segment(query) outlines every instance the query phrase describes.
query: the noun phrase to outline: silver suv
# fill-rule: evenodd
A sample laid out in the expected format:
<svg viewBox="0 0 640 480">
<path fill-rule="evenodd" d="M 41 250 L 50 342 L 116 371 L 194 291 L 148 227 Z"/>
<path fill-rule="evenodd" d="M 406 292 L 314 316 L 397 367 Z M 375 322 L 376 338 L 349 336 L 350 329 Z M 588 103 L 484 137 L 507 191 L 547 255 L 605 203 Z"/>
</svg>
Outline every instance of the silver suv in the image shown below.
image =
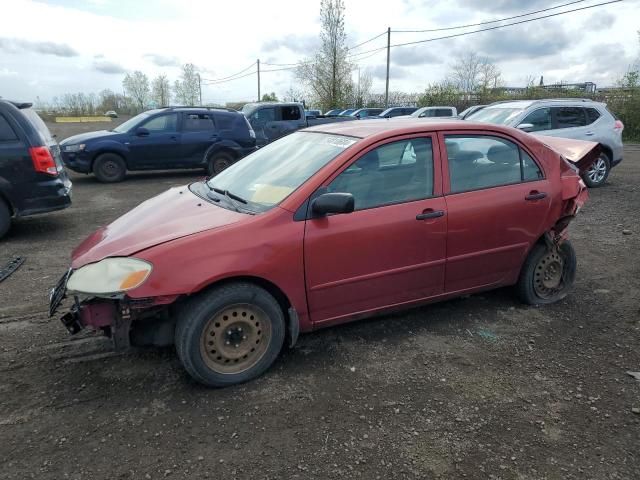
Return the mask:
<svg viewBox="0 0 640 480">
<path fill-rule="evenodd" d="M 531 100 L 496 102 L 469 116 L 465 120 L 512 126 L 522 130 L 536 134 L 592 141 L 600 143 L 602 148 L 602 154 L 585 174 L 584 179 L 588 187 L 598 187 L 605 183 L 611 169 L 622 161 L 623 151 L 622 135 L 623 125 L 607 108 L 605 104 L 586 99 L 546 99 L 544 100 Z"/>
</svg>

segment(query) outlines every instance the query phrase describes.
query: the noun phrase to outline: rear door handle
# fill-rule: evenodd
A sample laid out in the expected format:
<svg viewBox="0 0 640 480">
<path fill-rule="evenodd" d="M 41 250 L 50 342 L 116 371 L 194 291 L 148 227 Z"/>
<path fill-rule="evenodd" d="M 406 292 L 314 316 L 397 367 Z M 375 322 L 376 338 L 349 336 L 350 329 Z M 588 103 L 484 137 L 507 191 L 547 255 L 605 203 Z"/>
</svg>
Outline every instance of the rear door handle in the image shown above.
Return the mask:
<svg viewBox="0 0 640 480">
<path fill-rule="evenodd" d="M 427 219 L 438 218 L 444 216 L 445 212 L 441 210 L 434 211 L 432 210 L 430 211 L 426 211 L 420 214 L 416 215 L 416 220 L 423 220 Z"/>
<path fill-rule="evenodd" d="M 547 194 L 544 192 L 531 191 L 526 197 L 525 195 L 525 200 L 530 201 L 540 200 L 541 199 L 546 198 Z"/>
<path fill-rule="evenodd" d="M 584 134 L 587 136 L 593 136 L 595 133 L 591 131 L 587 132 Z"/>
</svg>

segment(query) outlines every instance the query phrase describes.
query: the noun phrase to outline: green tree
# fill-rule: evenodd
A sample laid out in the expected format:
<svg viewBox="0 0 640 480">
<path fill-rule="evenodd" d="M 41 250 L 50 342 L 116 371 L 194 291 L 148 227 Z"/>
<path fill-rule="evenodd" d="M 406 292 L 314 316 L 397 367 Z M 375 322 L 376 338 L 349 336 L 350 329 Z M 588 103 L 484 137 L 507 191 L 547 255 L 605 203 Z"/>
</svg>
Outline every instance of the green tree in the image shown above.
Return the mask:
<svg viewBox="0 0 640 480">
<path fill-rule="evenodd" d="M 278 100 L 277 96 L 276 96 L 275 92 L 271 92 L 270 94 L 268 93 L 263 94 L 261 101 L 266 102 L 271 102 L 269 101 L 277 102 Z"/>
</svg>

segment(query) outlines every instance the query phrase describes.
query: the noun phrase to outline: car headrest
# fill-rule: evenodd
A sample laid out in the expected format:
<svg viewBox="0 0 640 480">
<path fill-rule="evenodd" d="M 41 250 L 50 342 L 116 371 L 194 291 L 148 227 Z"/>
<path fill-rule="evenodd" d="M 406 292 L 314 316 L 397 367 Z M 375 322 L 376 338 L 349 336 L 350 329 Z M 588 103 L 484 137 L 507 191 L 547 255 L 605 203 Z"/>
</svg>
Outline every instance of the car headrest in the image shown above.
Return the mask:
<svg viewBox="0 0 640 480">
<path fill-rule="evenodd" d="M 491 162 L 505 164 L 510 164 L 515 163 L 515 161 L 518 157 L 518 153 L 516 149 L 512 147 L 502 144 L 498 145 L 494 145 L 490 147 L 487 153 L 487 157 Z"/>
<path fill-rule="evenodd" d="M 357 162 L 358 166 L 364 170 L 378 170 L 380 165 L 379 160 L 379 156 L 377 150 L 372 150 L 366 154 Z"/>
</svg>

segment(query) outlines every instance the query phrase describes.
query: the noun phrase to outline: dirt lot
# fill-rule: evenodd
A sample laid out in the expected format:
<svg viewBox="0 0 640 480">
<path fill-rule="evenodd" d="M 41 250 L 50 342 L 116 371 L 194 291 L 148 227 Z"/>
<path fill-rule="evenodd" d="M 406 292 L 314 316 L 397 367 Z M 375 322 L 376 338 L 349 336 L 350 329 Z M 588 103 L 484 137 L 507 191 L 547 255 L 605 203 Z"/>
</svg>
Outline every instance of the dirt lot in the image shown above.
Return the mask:
<svg viewBox="0 0 640 480">
<path fill-rule="evenodd" d="M 74 205 L 66 211 L 20 220 L 0 247 L 0 264 L 17 255 L 27 256 L 26 264 L 0 285 L 0 479 L 233 478 L 243 479 L 326 478 L 398 479 L 409 478 L 574 479 L 640 479 L 640 415 L 631 410 L 640 407 L 640 383 L 624 372 L 640 370 L 640 147 L 628 147 L 624 163 L 615 169 L 606 187 L 592 191 L 591 199 L 571 229 L 579 261 L 576 291 L 563 302 L 539 309 L 520 305 L 506 289 L 304 335 L 294 350 L 286 350 L 270 371 L 255 382 L 222 390 L 209 390 L 196 385 L 184 372 L 171 349 L 145 349 L 118 356 L 109 355 L 109 341 L 84 334 L 71 340 L 57 319 L 47 319 L 47 290 L 68 266 L 70 250 L 93 230 L 168 187 L 191 181 L 198 173 L 138 174 L 115 186 L 98 185 L 91 177 L 74 175 Z M 54 129 L 61 139 L 70 132 Z"/>
</svg>

